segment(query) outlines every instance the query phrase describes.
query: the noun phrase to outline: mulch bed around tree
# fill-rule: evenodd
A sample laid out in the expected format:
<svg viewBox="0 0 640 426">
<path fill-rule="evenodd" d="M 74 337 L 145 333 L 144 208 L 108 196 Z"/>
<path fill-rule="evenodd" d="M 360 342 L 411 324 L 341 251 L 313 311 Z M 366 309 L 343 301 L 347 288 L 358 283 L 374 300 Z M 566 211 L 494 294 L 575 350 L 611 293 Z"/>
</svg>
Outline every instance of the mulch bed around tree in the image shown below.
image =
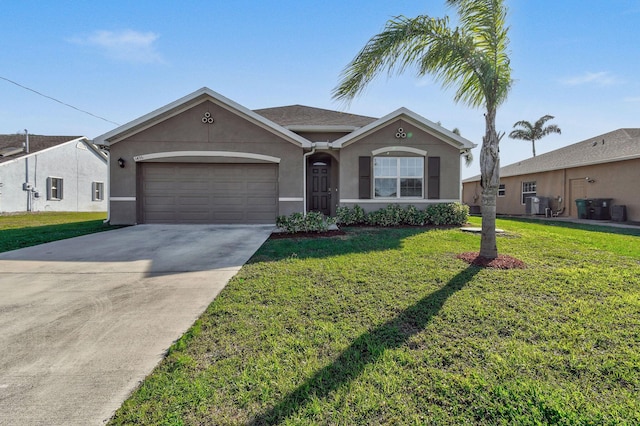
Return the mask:
<svg viewBox="0 0 640 426">
<path fill-rule="evenodd" d="M 498 257 L 494 259 L 490 259 L 480 256 L 478 252 L 466 252 L 455 256 L 459 259 L 463 260 L 472 265 L 481 267 L 499 269 L 525 269 L 526 265 L 520 260 L 508 255 L 498 255 Z"/>
</svg>

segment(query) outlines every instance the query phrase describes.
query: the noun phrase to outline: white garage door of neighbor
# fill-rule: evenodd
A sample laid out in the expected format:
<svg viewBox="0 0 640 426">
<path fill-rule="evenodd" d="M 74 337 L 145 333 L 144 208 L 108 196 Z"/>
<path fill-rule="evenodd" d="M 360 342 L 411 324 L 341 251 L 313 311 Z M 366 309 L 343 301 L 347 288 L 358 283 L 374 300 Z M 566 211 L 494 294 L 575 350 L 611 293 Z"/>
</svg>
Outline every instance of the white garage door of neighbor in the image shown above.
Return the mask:
<svg viewBox="0 0 640 426">
<path fill-rule="evenodd" d="M 250 224 L 268 224 L 275 223 L 277 212 L 278 190 L 277 186 L 278 166 L 274 164 L 205 164 L 183 163 L 142 163 L 141 182 L 142 186 L 142 223 Z"/>
</svg>

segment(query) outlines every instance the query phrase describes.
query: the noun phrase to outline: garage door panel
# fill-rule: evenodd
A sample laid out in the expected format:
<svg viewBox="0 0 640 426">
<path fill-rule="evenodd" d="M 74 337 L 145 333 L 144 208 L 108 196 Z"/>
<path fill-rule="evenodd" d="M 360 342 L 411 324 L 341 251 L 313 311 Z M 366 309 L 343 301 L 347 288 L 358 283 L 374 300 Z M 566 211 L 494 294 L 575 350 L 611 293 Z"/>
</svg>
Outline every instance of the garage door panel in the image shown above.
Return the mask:
<svg viewBox="0 0 640 426">
<path fill-rule="evenodd" d="M 278 166 L 274 164 L 206 164 L 181 163 L 143 163 L 141 167 L 142 204 L 141 208 L 142 222 L 147 223 L 274 223 L 277 213 L 277 184 Z"/>
</svg>

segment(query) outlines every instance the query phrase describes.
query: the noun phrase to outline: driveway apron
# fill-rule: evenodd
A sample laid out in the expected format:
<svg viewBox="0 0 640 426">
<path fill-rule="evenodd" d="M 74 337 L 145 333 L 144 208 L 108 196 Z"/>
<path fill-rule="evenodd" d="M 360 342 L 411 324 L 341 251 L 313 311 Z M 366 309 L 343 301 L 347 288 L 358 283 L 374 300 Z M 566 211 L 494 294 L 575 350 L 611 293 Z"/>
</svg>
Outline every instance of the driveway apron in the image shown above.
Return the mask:
<svg viewBox="0 0 640 426">
<path fill-rule="evenodd" d="M 169 346 L 190 327 L 228 282 L 269 236 L 273 226 L 175 225 L 140 225 L 74 238 L 0 254 L 0 425 L 102 425 L 161 360 Z"/>
</svg>

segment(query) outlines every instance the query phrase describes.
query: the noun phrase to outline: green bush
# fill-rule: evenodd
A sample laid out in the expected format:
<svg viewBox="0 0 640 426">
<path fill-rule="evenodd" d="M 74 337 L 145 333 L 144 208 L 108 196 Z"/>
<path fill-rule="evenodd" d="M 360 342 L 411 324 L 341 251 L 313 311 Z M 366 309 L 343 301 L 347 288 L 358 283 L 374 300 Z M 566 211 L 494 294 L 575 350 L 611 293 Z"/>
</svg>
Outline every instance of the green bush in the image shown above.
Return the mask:
<svg viewBox="0 0 640 426">
<path fill-rule="evenodd" d="M 353 208 L 345 207 L 347 206 L 341 206 L 337 208 L 336 215 L 337 223 L 340 225 L 350 226 L 351 225 L 361 225 L 366 223 L 366 214 L 363 208 L 356 204 Z"/>
<path fill-rule="evenodd" d="M 427 221 L 429 223 L 437 226 L 442 225 L 461 225 L 467 222 L 469 213 L 469 207 L 458 203 L 449 203 L 447 204 L 437 204 L 429 205 L 425 210 Z"/>
<path fill-rule="evenodd" d="M 399 205 L 395 204 L 388 204 L 385 208 L 374 211 L 367 214 L 367 223 L 374 226 L 381 226 L 385 227 L 390 226 L 396 226 L 401 225 L 405 222 L 403 220 L 405 216 L 403 210 Z"/>
<path fill-rule="evenodd" d="M 461 225 L 467 222 L 469 213 L 468 206 L 457 203 L 431 204 L 423 210 L 418 209 L 415 205 L 410 205 L 403 209 L 398 204 L 390 204 L 383 208 L 369 213 L 365 213 L 361 206 L 356 205 L 352 208 L 342 206 L 337 208 L 337 223 L 345 226 L 366 224 L 373 226 L 379 226 L 383 227 L 405 225 L 417 226 L 434 225 L 438 226 L 443 225 Z"/>
<path fill-rule="evenodd" d="M 337 222 L 334 218 L 325 217 L 321 212 L 308 212 L 306 216 L 299 212 L 295 212 L 289 216 L 278 216 L 276 222 L 276 226 L 287 233 L 308 232 L 326 232 L 330 226 Z"/>
<path fill-rule="evenodd" d="M 424 226 L 427 222 L 427 218 L 425 210 L 419 210 L 415 205 L 408 205 L 404 211 L 403 223 L 408 225 L 417 226 Z"/>
</svg>

